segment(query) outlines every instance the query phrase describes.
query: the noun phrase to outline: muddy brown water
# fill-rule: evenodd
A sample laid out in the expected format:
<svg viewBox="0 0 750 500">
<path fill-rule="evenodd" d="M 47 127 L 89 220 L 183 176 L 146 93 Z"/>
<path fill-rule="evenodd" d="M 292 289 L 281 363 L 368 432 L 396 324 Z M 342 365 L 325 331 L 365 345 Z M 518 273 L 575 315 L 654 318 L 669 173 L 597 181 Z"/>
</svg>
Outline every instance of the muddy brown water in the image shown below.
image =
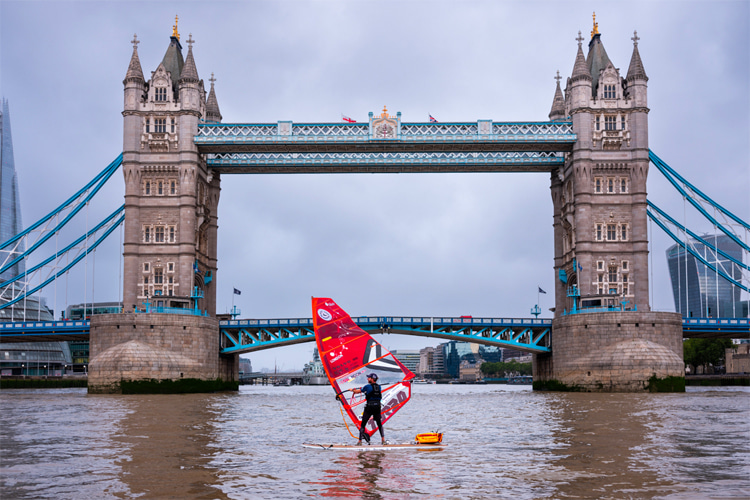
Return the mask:
<svg viewBox="0 0 750 500">
<path fill-rule="evenodd" d="M 689 387 L 685 394 L 607 394 L 531 392 L 530 386 L 476 385 L 415 385 L 412 400 L 386 426 L 386 437 L 393 442 L 410 441 L 418 432 L 444 431 L 447 449 L 435 451 L 328 451 L 301 448 L 301 442 L 352 442 L 330 387 L 289 387 L 243 386 L 238 393 L 178 395 L 89 395 L 82 389 L 1 390 L 0 394 L 0 499 L 20 498 L 268 499 L 321 498 L 404 499 L 426 498 L 455 499 L 511 498 L 515 499 L 664 498 L 673 499 L 750 498 L 750 389 Z"/>
</svg>

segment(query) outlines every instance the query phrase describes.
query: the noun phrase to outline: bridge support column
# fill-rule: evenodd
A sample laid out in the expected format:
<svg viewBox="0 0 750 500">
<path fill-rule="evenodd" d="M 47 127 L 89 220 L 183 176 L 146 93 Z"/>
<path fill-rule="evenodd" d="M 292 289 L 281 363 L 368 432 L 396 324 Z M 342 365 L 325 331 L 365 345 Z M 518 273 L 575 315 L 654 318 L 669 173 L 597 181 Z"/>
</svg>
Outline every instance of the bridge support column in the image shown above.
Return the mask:
<svg viewBox="0 0 750 500">
<path fill-rule="evenodd" d="M 552 354 L 534 354 L 533 373 L 535 389 L 570 390 L 596 392 L 684 391 L 684 365 L 682 353 L 682 323 L 680 314 L 665 312 L 602 312 L 570 315 L 554 319 L 551 340 Z"/>
<path fill-rule="evenodd" d="M 88 372 L 88 393 L 159 392 L 207 392 L 226 389 L 237 389 L 239 377 L 238 368 L 238 356 L 219 356 L 220 337 L 217 318 L 173 314 L 139 313 L 92 315 L 90 334 L 90 360 Z"/>
</svg>

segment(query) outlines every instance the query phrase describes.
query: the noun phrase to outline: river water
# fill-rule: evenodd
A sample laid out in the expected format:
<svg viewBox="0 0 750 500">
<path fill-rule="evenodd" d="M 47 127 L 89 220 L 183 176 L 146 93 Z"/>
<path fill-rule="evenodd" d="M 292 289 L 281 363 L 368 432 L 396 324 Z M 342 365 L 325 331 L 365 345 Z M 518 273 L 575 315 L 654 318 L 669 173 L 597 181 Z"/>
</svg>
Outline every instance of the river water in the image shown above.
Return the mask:
<svg viewBox="0 0 750 500">
<path fill-rule="evenodd" d="M 746 388 L 690 388 L 684 394 L 609 394 L 532 392 L 529 386 L 479 385 L 415 385 L 412 400 L 386 426 L 386 437 L 393 442 L 406 442 L 419 432 L 444 431 L 447 448 L 437 451 L 330 451 L 301 448 L 301 442 L 352 442 L 330 387 L 243 386 L 238 393 L 175 395 L 88 395 L 84 389 L 8 390 L 0 391 L 0 499 L 16 498 L 290 499 L 315 497 L 376 499 L 595 498 L 737 499 L 750 497 L 750 391 Z"/>
</svg>

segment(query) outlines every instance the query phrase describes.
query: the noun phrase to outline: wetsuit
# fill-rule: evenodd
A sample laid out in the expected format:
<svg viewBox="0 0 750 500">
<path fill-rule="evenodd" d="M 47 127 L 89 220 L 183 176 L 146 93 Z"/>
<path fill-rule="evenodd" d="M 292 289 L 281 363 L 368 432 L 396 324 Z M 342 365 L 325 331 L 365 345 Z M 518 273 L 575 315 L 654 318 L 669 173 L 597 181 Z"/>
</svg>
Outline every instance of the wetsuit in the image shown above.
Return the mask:
<svg viewBox="0 0 750 500">
<path fill-rule="evenodd" d="M 364 439 L 365 441 L 370 442 L 370 437 L 365 431 L 366 426 L 371 417 L 376 423 L 382 439 L 384 439 L 384 433 L 381 421 L 381 389 L 377 382 L 363 386 L 361 390 L 364 395 L 365 393 L 366 402 L 362 417 L 362 421 L 360 429 L 360 440 Z"/>
</svg>

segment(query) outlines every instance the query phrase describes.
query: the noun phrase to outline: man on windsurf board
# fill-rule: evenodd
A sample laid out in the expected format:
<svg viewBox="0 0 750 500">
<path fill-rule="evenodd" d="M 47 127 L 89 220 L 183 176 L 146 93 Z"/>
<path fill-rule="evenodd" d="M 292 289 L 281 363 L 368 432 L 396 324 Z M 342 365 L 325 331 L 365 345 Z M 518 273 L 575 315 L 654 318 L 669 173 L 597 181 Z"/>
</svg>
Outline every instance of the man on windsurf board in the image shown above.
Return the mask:
<svg viewBox="0 0 750 500">
<path fill-rule="evenodd" d="M 381 421 L 381 401 L 382 397 L 381 388 L 377 383 L 378 377 L 377 373 L 372 373 L 366 376 L 368 384 L 361 388 L 354 388 L 350 390 L 355 394 L 364 394 L 366 398 L 366 403 L 363 411 L 359 433 L 359 438 L 357 445 L 361 445 L 363 438 L 369 445 L 370 441 L 370 437 L 365 428 L 371 417 L 376 424 L 381 436 L 382 445 L 386 445 L 386 441 L 384 437 L 384 433 Z"/>
</svg>

